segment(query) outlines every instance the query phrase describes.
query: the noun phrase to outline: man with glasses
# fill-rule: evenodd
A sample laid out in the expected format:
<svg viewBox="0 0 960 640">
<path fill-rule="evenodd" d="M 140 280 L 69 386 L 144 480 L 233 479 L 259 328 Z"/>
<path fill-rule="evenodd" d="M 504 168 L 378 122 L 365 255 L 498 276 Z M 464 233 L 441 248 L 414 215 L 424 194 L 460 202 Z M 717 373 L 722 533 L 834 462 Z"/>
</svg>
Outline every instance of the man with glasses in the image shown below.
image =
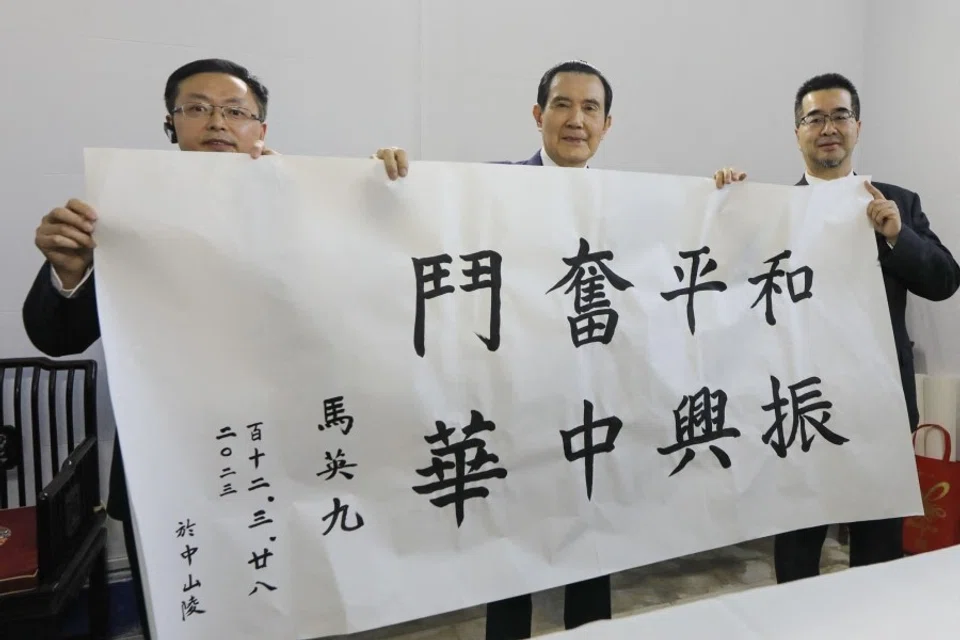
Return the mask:
<svg viewBox="0 0 960 640">
<path fill-rule="evenodd" d="M 960 266 L 932 230 L 916 193 L 895 185 L 865 182 L 865 187 L 873 198 L 864 211 L 875 232 L 879 259 L 886 292 L 911 430 L 917 429 L 919 418 L 911 341 L 907 331 L 905 316 L 908 291 L 927 300 L 942 301 L 952 296 L 960 286 Z M 831 73 L 813 77 L 800 87 L 795 96 L 795 135 L 806 166 L 806 173 L 796 185 L 801 186 L 846 177 L 852 174 L 852 155 L 861 130 L 859 94 L 853 84 L 842 75 Z M 827 533 L 827 524 L 775 536 L 774 554 L 777 582 L 781 583 L 818 575 L 822 548 Z M 850 567 L 856 567 L 902 558 L 902 517 L 850 523 Z M 715 173 L 717 187 L 744 179 L 746 175 L 731 168 Z"/>
<path fill-rule="evenodd" d="M 23 319 L 26 332 L 36 348 L 50 356 L 59 357 L 82 353 L 101 337 L 95 291 L 93 232 L 97 218 L 96 210 L 79 199 L 71 199 L 62 207 L 56 208 L 43 217 L 35 235 L 35 243 L 45 260 L 24 302 Z M 164 97 L 167 114 L 163 127 L 170 141 L 185 151 L 245 153 L 255 158 L 276 153 L 264 146 L 268 100 L 268 89 L 245 68 L 229 60 L 205 59 L 189 63 L 174 71 L 167 80 Z M 149 640 L 148 621 L 119 441 L 114 445 L 107 510 L 110 516 L 122 523 L 143 636 Z"/>
</svg>

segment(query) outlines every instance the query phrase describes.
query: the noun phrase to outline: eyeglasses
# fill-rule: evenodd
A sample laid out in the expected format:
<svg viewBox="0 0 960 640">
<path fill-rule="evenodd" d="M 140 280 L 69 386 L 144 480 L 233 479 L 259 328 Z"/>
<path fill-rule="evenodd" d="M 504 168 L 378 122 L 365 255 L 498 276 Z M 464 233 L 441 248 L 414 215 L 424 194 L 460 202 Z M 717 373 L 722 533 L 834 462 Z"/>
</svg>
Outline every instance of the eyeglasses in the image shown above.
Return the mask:
<svg viewBox="0 0 960 640">
<path fill-rule="evenodd" d="M 846 110 L 840 110 L 831 114 L 825 114 L 819 113 L 806 116 L 799 121 L 799 125 L 814 127 L 823 127 L 828 120 L 837 125 L 853 120 L 856 116 L 852 111 Z"/>
<path fill-rule="evenodd" d="M 219 109 L 225 119 L 240 122 L 260 121 L 260 117 L 246 108 L 237 106 L 226 106 L 214 105 L 198 102 L 190 102 L 179 106 L 173 109 L 172 113 L 181 113 L 186 117 L 190 119 L 208 119 L 215 109 Z"/>
</svg>

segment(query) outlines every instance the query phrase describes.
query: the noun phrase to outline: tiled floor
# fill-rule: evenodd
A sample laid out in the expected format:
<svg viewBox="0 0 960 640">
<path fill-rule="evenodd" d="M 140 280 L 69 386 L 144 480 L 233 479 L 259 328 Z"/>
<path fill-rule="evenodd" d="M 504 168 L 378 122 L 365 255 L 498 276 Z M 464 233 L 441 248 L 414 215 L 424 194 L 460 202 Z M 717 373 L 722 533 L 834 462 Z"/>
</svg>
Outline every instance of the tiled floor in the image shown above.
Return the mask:
<svg viewBox="0 0 960 640">
<path fill-rule="evenodd" d="M 612 578 L 614 617 L 631 615 L 679 603 L 774 583 L 772 560 L 772 539 L 764 539 L 690 556 L 616 574 Z M 484 607 L 468 609 L 378 630 L 340 637 L 344 640 L 484 640 Z M 534 594 L 533 632 L 537 635 L 562 630 L 563 588 Z M 846 548 L 829 538 L 824 547 L 821 566 L 824 573 L 846 568 L 848 559 Z"/>
<path fill-rule="evenodd" d="M 772 560 L 772 539 L 763 539 L 664 562 L 616 574 L 612 578 L 612 604 L 614 617 L 625 616 L 712 596 L 774 583 Z M 340 640 L 484 640 L 485 624 L 485 609 L 481 606 L 349 636 L 339 636 Z M 562 630 L 563 588 L 557 588 L 534 595 L 533 633 L 539 635 Z M 846 568 L 848 560 L 847 549 L 829 537 L 824 545 L 821 566 L 824 573 Z M 136 640 L 140 635 L 127 635 L 123 640 Z"/>
</svg>

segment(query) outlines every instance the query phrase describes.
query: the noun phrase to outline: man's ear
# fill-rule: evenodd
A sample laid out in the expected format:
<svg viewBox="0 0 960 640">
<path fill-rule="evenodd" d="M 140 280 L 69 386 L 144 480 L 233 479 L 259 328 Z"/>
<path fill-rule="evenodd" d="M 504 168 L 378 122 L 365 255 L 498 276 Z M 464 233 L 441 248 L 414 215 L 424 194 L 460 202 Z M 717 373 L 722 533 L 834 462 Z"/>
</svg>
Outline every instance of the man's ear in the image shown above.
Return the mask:
<svg viewBox="0 0 960 640">
<path fill-rule="evenodd" d="M 542 110 L 539 104 L 534 104 L 532 112 L 533 116 L 537 125 L 538 130 L 542 130 Z"/>
<path fill-rule="evenodd" d="M 163 128 L 170 142 L 174 144 L 178 142 L 176 131 L 172 122 L 169 117 L 164 121 Z"/>
</svg>

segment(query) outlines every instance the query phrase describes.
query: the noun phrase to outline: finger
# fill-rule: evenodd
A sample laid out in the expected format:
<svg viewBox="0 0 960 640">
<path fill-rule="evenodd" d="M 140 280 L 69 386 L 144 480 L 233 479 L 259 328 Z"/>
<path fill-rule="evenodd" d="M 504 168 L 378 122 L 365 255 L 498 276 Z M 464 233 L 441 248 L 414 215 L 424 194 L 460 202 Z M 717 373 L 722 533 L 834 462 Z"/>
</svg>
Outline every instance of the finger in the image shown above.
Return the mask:
<svg viewBox="0 0 960 640">
<path fill-rule="evenodd" d="M 747 174 L 744 172 L 735 172 L 734 175 L 734 180 L 740 182 L 738 181 L 743 181 L 747 178 Z"/>
<path fill-rule="evenodd" d="M 263 153 L 264 145 L 263 141 L 259 140 L 254 143 L 254 144 L 250 151 L 250 156 L 255 159 L 260 157 Z"/>
<path fill-rule="evenodd" d="M 71 199 L 66 203 L 66 208 L 78 214 L 91 221 L 97 220 L 98 216 L 94 208 L 88 204 L 78 199 Z"/>
<path fill-rule="evenodd" d="M 864 182 L 865 187 L 869 193 L 873 196 L 875 200 L 886 200 L 885 196 L 869 181 Z"/>
<path fill-rule="evenodd" d="M 409 167 L 408 157 L 406 151 L 402 149 L 398 149 L 395 153 L 396 163 L 399 175 L 404 178 L 407 175 Z"/>
<path fill-rule="evenodd" d="M 46 235 L 42 236 L 38 236 L 36 240 L 36 246 L 43 252 L 67 249 L 74 250 L 80 250 L 84 248 L 76 241 L 66 236 L 60 235 Z"/>
<path fill-rule="evenodd" d="M 383 149 L 382 153 L 378 152 L 378 156 L 382 159 L 386 173 L 390 180 L 395 180 L 398 176 L 397 160 L 394 151 L 390 149 Z"/>
<path fill-rule="evenodd" d="M 278 152 L 278 151 L 268 148 L 264 148 L 262 154 L 262 155 L 273 156 L 278 156 L 283 155 Z"/>
<path fill-rule="evenodd" d="M 71 226 L 87 233 L 91 233 L 94 228 L 94 222 L 86 215 L 71 208 L 56 208 L 49 213 L 42 221 L 41 226 L 52 224 L 63 224 Z M 69 205 L 74 201 L 71 201 L 67 203 Z"/>
<path fill-rule="evenodd" d="M 79 247 L 92 249 L 95 245 L 92 236 L 72 226 L 63 224 L 53 224 L 41 228 L 40 235 L 50 237 L 63 237 L 68 238 L 77 243 Z"/>
</svg>

